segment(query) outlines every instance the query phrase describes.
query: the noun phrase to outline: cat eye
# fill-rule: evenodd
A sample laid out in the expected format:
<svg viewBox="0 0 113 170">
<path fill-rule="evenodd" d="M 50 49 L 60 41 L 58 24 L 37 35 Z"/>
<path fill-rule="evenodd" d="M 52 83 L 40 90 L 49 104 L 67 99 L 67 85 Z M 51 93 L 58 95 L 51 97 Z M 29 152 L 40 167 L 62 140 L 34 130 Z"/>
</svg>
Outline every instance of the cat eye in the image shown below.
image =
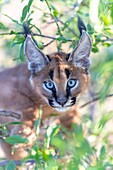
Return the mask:
<svg viewBox="0 0 113 170">
<path fill-rule="evenodd" d="M 70 79 L 69 81 L 68 79 L 67 86 L 71 88 L 73 88 L 76 84 L 77 86 L 77 81 L 78 83 L 77 79 Z"/>
<path fill-rule="evenodd" d="M 47 81 L 49 82 L 44 82 L 46 88 L 50 90 L 52 90 L 54 86 L 54 83 L 51 81 Z"/>
</svg>

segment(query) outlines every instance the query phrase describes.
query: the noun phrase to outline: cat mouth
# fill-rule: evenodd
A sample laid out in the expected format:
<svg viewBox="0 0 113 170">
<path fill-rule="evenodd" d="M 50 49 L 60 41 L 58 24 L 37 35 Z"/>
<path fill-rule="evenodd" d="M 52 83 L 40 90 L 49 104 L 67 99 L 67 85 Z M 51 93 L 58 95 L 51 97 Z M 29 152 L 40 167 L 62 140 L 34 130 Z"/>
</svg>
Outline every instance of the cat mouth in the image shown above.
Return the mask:
<svg viewBox="0 0 113 170">
<path fill-rule="evenodd" d="M 69 108 L 75 104 L 76 102 L 76 97 L 72 97 L 70 100 L 65 103 L 65 105 L 61 105 L 56 102 L 57 101 L 52 100 L 48 100 L 50 106 L 56 109 L 63 109 L 63 108 L 65 109 Z"/>
</svg>

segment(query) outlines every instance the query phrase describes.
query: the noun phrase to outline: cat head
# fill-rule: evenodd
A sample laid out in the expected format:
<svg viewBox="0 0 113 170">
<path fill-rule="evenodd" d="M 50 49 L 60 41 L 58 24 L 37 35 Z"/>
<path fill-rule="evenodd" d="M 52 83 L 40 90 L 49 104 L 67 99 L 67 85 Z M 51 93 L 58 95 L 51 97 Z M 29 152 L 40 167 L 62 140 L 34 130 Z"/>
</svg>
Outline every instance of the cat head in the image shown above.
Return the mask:
<svg viewBox="0 0 113 170">
<path fill-rule="evenodd" d="M 52 54 L 48 56 L 43 53 L 36 45 L 30 35 L 27 35 L 25 43 L 25 54 L 28 60 L 28 69 L 30 70 L 31 74 L 30 82 L 31 82 L 36 93 L 41 96 L 41 97 L 46 103 L 57 111 L 59 112 L 63 112 L 69 109 L 75 104 L 76 104 L 76 100 L 77 96 L 85 90 L 88 84 L 89 77 L 88 75 L 88 71 L 90 64 L 90 60 L 89 56 L 91 51 L 91 42 L 90 37 L 86 30 L 82 30 L 81 36 L 79 41 L 77 45 L 74 49 L 71 54 L 59 53 Z"/>
</svg>

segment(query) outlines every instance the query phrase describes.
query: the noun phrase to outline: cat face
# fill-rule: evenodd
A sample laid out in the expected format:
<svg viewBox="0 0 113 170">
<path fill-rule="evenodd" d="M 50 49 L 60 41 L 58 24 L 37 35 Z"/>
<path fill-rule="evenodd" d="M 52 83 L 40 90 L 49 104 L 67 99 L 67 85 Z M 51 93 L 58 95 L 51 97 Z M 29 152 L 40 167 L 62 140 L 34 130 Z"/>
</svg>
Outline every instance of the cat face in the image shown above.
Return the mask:
<svg viewBox="0 0 113 170">
<path fill-rule="evenodd" d="M 56 53 L 49 56 L 47 56 L 41 51 L 37 48 L 32 39 L 31 36 L 28 35 L 26 39 L 25 46 L 25 55 L 27 56 L 28 62 L 28 68 L 31 72 L 31 77 L 30 79 L 33 87 L 36 93 L 41 96 L 41 97 L 44 101 L 58 112 L 62 112 L 66 111 L 71 108 L 75 103 L 76 105 L 76 99 L 78 95 L 84 91 L 87 86 L 88 82 L 88 70 L 90 63 L 89 55 L 91 50 L 91 41 L 89 36 L 85 30 L 82 35 L 78 44 L 70 55 L 63 53 Z"/>
</svg>

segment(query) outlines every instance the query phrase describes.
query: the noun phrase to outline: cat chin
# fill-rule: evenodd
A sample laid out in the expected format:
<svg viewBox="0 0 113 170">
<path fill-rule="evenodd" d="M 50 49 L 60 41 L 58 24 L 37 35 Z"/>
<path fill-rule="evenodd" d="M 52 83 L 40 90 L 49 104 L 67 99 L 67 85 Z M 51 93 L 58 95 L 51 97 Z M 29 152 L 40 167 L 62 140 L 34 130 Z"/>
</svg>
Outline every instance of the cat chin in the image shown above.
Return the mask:
<svg viewBox="0 0 113 170">
<path fill-rule="evenodd" d="M 55 111 L 60 112 L 66 112 L 70 110 L 70 107 L 60 107 L 58 108 L 54 108 Z"/>
</svg>

